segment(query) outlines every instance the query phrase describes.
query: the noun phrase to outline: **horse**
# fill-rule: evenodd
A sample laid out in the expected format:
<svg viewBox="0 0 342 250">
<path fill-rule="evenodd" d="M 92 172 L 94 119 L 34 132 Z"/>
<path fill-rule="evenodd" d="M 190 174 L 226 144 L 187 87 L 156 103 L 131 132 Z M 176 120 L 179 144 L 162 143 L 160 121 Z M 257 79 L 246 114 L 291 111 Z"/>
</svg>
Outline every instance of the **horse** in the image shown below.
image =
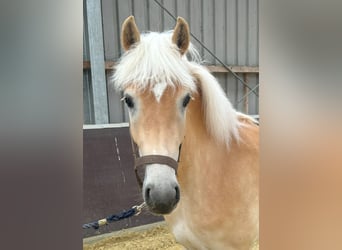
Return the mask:
<svg viewBox="0 0 342 250">
<path fill-rule="evenodd" d="M 116 65 L 113 80 L 115 88 L 123 93 L 123 99 L 129 111 L 130 133 L 142 161 L 139 165 L 144 166 L 144 175 L 142 185 L 142 196 L 148 208 L 152 213 L 163 216 L 177 242 L 187 249 L 252 249 L 258 241 L 259 223 L 259 174 L 259 128 L 257 122 L 251 117 L 235 110 L 215 78 L 209 71 L 196 60 L 189 58 L 188 54 L 195 58 L 198 53 L 190 41 L 190 33 L 188 24 L 183 18 L 178 17 L 174 30 L 159 33 L 155 32 L 140 33 L 132 15 L 122 23 L 121 42 L 124 52 Z"/>
</svg>

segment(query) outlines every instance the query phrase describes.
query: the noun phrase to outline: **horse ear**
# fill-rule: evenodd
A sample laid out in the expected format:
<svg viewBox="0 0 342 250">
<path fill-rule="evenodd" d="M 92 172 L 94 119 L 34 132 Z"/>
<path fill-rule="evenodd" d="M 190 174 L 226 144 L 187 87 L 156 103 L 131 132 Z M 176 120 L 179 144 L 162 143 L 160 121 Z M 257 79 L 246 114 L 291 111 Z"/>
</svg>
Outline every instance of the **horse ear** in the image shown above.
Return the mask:
<svg viewBox="0 0 342 250">
<path fill-rule="evenodd" d="M 180 52 L 182 55 L 186 53 L 190 44 L 190 33 L 188 24 L 182 17 L 178 17 L 177 20 L 177 22 L 173 33 L 172 40 L 173 43 L 176 44 L 180 51 Z"/>
<path fill-rule="evenodd" d="M 129 16 L 123 23 L 122 27 L 121 38 L 121 44 L 125 51 L 129 50 L 132 45 L 140 41 L 140 34 L 135 22 L 135 20 L 133 16 Z"/>
</svg>

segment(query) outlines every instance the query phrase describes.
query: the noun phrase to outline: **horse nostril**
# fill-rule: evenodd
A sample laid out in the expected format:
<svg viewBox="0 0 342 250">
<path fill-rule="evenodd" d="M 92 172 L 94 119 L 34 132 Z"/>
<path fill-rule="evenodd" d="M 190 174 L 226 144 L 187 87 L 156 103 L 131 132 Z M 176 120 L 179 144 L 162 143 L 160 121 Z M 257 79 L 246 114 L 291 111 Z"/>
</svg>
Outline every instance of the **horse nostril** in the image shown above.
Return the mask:
<svg viewBox="0 0 342 250">
<path fill-rule="evenodd" d="M 145 199 L 148 200 L 150 199 L 150 193 L 151 189 L 150 188 L 146 188 L 145 193 Z"/>
<path fill-rule="evenodd" d="M 179 188 L 177 185 L 175 188 L 176 193 L 175 200 L 176 198 L 176 202 L 178 202 L 180 198 L 180 193 Z"/>
</svg>

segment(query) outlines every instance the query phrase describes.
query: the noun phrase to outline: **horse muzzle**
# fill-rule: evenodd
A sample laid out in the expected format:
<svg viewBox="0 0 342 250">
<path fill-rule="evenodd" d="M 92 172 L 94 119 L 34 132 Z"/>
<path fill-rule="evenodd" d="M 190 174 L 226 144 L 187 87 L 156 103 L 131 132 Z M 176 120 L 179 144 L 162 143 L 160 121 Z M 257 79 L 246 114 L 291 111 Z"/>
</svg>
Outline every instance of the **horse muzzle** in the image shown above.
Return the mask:
<svg viewBox="0 0 342 250">
<path fill-rule="evenodd" d="M 142 189 L 143 196 L 144 200 L 150 211 L 156 214 L 167 214 L 171 213 L 176 206 L 180 198 L 180 191 L 178 183 L 176 178 L 175 171 L 167 165 L 154 164 L 146 166 L 146 172 L 144 182 Z"/>
<path fill-rule="evenodd" d="M 150 211 L 156 214 L 170 214 L 176 206 L 180 198 L 180 189 L 176 178 L 181 146 L 179 146 L 179 150 L 178 161 L 169 156 L 163 155 L 149 155 L 139 156 L 138 146 L 131 138 L 134 161 L 134 168 L 136 177 L 139 185 L 142 190 L 144 200 Z"/>
</svg>

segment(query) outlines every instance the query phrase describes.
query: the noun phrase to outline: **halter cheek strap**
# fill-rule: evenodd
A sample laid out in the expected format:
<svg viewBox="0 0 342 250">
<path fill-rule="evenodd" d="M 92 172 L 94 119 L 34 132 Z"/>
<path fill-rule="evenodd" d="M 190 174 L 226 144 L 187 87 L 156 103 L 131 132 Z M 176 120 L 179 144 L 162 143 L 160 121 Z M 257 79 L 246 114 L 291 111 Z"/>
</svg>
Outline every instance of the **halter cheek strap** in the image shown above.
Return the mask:
<svg viewBox="0 0 342 250">
<path fill-rule="evenodd" d="M 161 164 L 166 165 L 170 167 L 175 170 L 176 175 L 177 175 L 178 163 L 180 158 L 181 144 L 179 148 L 179 153 L 178 162 L 172 158 L 168 156 L 162 155 L 147 155 L 139 157 L 138 148 L 137 144 L 133 141 L 132 136 L 131 138 L 132 148 L 133 152 L 134 162 L 134 169 L 137 181 L 141 189 L 143 185 L 143 181 L 138 172 L 138 167 L 144 167 L 149 164 Z"/>
</svg>

